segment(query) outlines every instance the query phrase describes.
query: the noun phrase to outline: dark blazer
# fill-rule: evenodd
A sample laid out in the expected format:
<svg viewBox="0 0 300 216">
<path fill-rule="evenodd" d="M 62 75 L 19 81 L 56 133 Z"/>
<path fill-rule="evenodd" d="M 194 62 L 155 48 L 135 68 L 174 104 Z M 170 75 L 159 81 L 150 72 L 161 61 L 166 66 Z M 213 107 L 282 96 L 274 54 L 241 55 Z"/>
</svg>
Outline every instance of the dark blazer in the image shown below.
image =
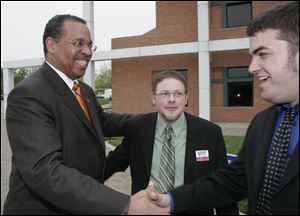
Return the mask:
<svg viewBox="0 0 300 216">
<path fill-rule="evenodd" d="M 126 124 L 125 129 L 125 137 L 121 145 L 117 146 L 115 150 L 109 153 L 107 159 L 105 173 L 105 179 L 109 178 L 113 173 L 126 170 L 127 167 L 130 166 L 132 181 L 132 194 L 146 188 L 149 182 L 152 162 L 153 151 L 155 132 L 157 117 L 157 113 L 149 113 L 151 114 L 140 115 L 130 119 Z M 185 158 L 184 179 L 184 184 L 192 184 L 200 177 L 208 175 L 213 171 L 220 168 L 224 168 L 227 164 L 225 145 L 220 127 L 212 123 L 189 114 L 185 113 L 187 124 L 187 134 Z M 209 161 L 196 162 L 195 150 L 209 150 Z M 231 204 L 225 207 L 217 209 L 218 213 L 237 214 L 238 212 L 236 204 Z M 192 207 L 188 213 L 193 214 L 212 214 L 213 212 L 212 208 L 198 209 L 192 209 Z"/>
<path fill-rule="evenodd" d="M 207 207 L 211 206 L 227 204 L 231 202 L 240 200 L 248 196 L 248 214 L 255 214 L 257 200 L 260 188 L 263 180 L 265 169 L 265 165 L 278 114 L 275 106 L 273 106 L 258 114 L 251 123 L 247 132 L 244 144 L 236 160 L 232 162 L 227 169 L 217 171 L 212 176 L 203 178 L 193 185 L 181 187 L 172 191 L 175 204 L 175 211 L 180 211 L 202 205 Z M 282 215 L 299 214 L 299 142 L 291 157 L 282 181 L 279 185 L 272 204 L 272 213 Z"/>
<path fill-rule="evenodd" d="M 105 150 L 104 136 L 110 136 L 123 135 L 124 124 L 126 116 L 105 114 L 97 102 L 92 89 L 82 82 L 78 82 L 87 100 L 88 107 L 91 114 L 92 124 L 89 123 L 75 97 L 65 83 L 49 65 L 44 63 L 40 69 L 31 76 L 23 81 L 12 90 L 8 97 L 8 103 L 6 115 L 7 131 L 12 153 L 12 169 L 10 177 L 9 190 L 4 207 L 4 214 L 94 214 L 121 214 L 128 201 L 129 197 L 113 190 L 103 185 L 104 178 Z"/>
</svg>

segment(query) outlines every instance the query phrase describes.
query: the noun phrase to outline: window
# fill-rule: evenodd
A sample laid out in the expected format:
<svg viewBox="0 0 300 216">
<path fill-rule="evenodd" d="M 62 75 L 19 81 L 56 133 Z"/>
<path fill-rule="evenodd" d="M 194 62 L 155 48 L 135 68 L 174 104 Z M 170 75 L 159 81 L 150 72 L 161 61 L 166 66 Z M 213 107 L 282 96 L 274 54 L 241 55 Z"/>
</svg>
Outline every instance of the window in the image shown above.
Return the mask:
<svg viewBox="0 0 300 216">
<path fill-rule="evenodd" d="M 248 72 L 248 68 L 246 67 L 236 67 L 232 68 L 225 68 L 224 70 L 224 74 L 222 79 L 213 79 L 212 82 L 213 83 L 223 84 L 223 101 L 224 107 L 236 107 L 253 106 L 253 79 L 252 75 Z"/>
<path fill-rule="evenodd" d="M 231 107 L 238 106 L 253 106 L 253 82 L 252 75 L 248 72 L 248 68 L 246 67 L 238 67 L 236 68 L 226 68 L 225 72 L 227 76 L 227 106 Z"/>
<path fill-rule="evenodd" d="M 250 1 L 245 3 L 231 4 L 227 4 L 226 7 L 226 12 L 227 16 L 226 18 L 227 28 L 231 28 L 238 27 L 247 26 L 252 18 L 252 9 Z"/>
<path fill-rule="evenodd" d="M 253 87 L 253 83 L 251 82 L 231 82 L 233 83 L 228 83 L 228 106 L 232 107 L 235 106 L 253 106 L 253 90 L 252 92 Z"/>
</svg>

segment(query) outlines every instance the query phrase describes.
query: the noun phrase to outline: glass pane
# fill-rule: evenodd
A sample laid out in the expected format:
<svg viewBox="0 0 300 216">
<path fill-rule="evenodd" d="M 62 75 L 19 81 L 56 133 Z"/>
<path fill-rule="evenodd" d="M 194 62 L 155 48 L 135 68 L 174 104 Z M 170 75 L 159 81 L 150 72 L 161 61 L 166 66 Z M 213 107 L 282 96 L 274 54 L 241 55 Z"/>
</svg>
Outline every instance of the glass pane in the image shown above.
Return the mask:
<svg viewBox="0 0 300 216">
<path fill-rule="evenodd" d="M 249 71 L 248 73 L 248 68 L 246 67 L 239 67 L 237 68 L 228 68 L 228 75 L 227 73 L 228 78 L 238 78 L 247 77 L 247 79 L 250 75 Z"/>
<path fill-rule="evenodd" d="M 251 7 L 251 3 L 250 2 L 248 3 L 235 4 L 227 5 L 227 27 L 229 28 L 246 26 L 248 25 L 251 19 L 252 15 Z"/>
<path fill-rule="evenodd" d="M 253 82 L 238 82 L 236 83 L 228 83 L 228 106 L 253 106 Z"/>
</svg>

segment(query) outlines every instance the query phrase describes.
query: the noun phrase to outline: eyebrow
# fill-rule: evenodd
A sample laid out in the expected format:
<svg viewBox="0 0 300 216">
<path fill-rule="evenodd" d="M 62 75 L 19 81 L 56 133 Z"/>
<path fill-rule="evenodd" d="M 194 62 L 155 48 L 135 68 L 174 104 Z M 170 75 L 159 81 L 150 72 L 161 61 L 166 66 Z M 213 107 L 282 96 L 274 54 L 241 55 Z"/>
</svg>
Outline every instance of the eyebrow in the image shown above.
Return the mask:
<svg viewBox="0 0 300 216">
<path fill-rule="evenodd" d="M 260 46 L 252 52 L 253 55 L 257 54 L 259 51 L 263 50 L 267 49 L 266 50 L 270 49 L 264 46 Z"/>
</svg>

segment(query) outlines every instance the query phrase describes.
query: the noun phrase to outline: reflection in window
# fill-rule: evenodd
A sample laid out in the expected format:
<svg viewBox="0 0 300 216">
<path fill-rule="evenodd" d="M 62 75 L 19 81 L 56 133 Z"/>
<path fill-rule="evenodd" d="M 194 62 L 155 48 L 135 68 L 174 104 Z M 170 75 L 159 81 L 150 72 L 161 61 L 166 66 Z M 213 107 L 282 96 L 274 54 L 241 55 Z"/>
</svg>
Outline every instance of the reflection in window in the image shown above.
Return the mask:
<svg viewBox="0 0 300 216">
<path fill-rule="evenodd" d="M 226 71 L 227 76 L 226 80 L 227 90 L 227 106 L 231 107 L 236 106 L 253 106 L 253 80 L 252 75 L 248 72 L 248 68 L 246 67 L 234 67 L 232 68 L 227 68 Z"/>
<path fill-rule="evenodd" d="M 253 106 L 253 90 L 252 92 L 253 86 L 253 82 L 231 82 L 233 83 L 228 83 L 228 106 Z"/>
</svg>

